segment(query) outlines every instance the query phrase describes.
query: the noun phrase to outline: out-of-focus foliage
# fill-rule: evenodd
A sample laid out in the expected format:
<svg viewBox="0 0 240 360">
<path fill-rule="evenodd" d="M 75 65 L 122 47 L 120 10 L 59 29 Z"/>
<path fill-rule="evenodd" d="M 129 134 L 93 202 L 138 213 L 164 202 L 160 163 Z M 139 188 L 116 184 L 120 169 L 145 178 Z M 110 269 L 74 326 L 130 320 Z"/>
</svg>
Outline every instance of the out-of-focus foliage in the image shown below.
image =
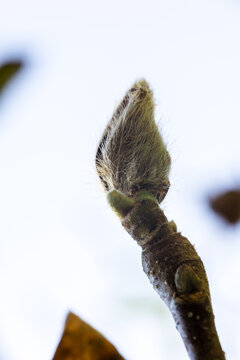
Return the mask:
<svg viewBox="0 0 240 360">
<path fill-rule="evenodd" d="M 240 219 L 240 189 L 236 189 L 238 190 L 230 190 L 223 193 L 211 199 L 210 200 L 210 205 L 213 210 L 219 215 L 223 217 L 228 223 L 233 224 L 237 223 Z"/>
<path fill-rule="evenodd" d="M 3 90 L 5 90 L 5 88 L 14 77 L 20 70 L 23 66 L 23 62 L 18 60 L 14 61 L 7 61 L 0 65 L 0 97 L 2 94 Z"/>
<path fill-rule="evenodd" d="M 55 354 L 53 360 L 117 360 L 123 360 L 123 358 L 118 352 L 114 346 L 96 330 L 73 313 L 69 313 L 66 320 L 63 334 Z"/>
</svg>

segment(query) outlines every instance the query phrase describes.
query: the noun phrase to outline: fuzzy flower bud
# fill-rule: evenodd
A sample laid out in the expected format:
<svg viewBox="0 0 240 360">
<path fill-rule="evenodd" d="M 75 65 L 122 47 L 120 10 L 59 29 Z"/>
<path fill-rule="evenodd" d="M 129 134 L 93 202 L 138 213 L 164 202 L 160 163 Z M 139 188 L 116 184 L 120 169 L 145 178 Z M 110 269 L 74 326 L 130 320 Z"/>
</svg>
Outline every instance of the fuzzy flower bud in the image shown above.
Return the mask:
<svg viewBox="0 0 240 360">
<path fill-rule="evenodd" d="M 99 177 L 106 192 L 116 189 L 131 198 L 140 191 L 146 191 L 152 194 L 157 198 L 158 202 L 162 201 L 168 191 L 169 185 L 168 175 L 169 175 L 171 161 L 170 157 L 154 119 L 154 106 L 153 95 L 146 80 L 140 80 L 133 85 L 128 91 L 120 104 L 115 111 L 105 130 L 99 145 L 96 156 L 96 167 Z"/>
</svg>

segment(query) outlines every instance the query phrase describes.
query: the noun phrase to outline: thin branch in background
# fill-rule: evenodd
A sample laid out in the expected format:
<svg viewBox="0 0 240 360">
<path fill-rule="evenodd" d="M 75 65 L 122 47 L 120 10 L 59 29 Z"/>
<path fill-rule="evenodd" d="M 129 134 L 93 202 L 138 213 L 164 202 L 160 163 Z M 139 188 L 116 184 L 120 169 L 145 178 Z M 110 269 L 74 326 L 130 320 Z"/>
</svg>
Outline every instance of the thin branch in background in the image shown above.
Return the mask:
<svg viewBox="0 0 240 360">
<path fill-rule="evenodd" d="M 162 201 L 166 194 L 170 185 L 168 177 L 171 160 L 165 145 L 154 120 L 154 105 L 152 92 L 146 81 L 140 80 L 134 84 L 127 93 L 111 119 L 101 139 L 96 156 L 96 168 L 110 205 L 122 221 L 123 226 L 142 248 L 142 260 L 143 268 L 154 288 L 169 308 L 174 318 L 177 328 L 181 335 L 189 356 L 193 360 L 221 360 L 225 359 L 216 330 L 210 296 L 208 281 L 203 264 L 195 249 L 191 243 L 177 231 L 177 227 L 173 221 L 169 222 L 158 204 Z"/>
</svg>

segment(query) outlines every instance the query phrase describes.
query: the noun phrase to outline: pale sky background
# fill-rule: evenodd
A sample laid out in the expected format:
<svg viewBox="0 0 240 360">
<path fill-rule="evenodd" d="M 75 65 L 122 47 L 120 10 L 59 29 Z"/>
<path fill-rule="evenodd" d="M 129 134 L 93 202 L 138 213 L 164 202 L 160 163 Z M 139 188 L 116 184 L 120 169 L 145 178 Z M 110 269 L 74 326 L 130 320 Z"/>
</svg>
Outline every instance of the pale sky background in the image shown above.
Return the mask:
<svg viewBox="0 0 240 360">
<path fill-rule="evenodd" d="M 141 250 L 124 230 L 116 216 L 109 209 L 95 173 L 94 158 L 97 145 L 105 126 L 118 102 L 135 80 L 144 77 L 152 86 L 157 104 L 156 115 L 173 159 L 170 191 L 162 205 L 169 220 L 174 219 L 179 229 L 195 246 L 203 260 L 209 277 L 217 328 L 227 359 L 236 360 L 240 358 L 240 293 L 239 289 L 240 259 L 240 226 L 228 227 L 210 211 L 207 204 L 208 195 L 229 187 L 240 185 L 240 2 L 236 0 L 139 1 L 51 1 L 1 1 L 0 22 L 0 63 L 13 56 L 26 58 L 26 68 L 8 88 L 0 104 L 0 350 L 0 360 L 48 360 L 52 357 L 60 337 L 66 314 L 70 309 L 94 326 L 112 341 L 127 360 L 188 360 L 187 354 L 168 309 L 155 293 L 141 268 Z"/>
</svg>

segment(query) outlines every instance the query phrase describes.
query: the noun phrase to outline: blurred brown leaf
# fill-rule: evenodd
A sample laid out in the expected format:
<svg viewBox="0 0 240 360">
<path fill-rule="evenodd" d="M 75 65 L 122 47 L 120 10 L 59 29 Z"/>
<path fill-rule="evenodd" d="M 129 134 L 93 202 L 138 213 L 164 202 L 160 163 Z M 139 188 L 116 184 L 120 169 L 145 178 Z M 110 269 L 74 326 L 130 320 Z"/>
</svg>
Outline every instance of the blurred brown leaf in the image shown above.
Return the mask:
<svg viewBox="0 0 240 360">
<path fill-rule="evenodd" d="M 221 194 L 214 198 L 210 199 L 210 205 L 213 210 L 218 214 L 223 217 L 226 221 L 232 224 L 233 224 L 237 223 L 240 219 L 240 190 L 231 190 Z"/>
<path fill-rule="evenodd" d="M 53 360 L 125 360 L 118 352 L 114 346 L 102 335 L 88 324 L 82 320 L 77 316 L 70 312 L 67 316 L 64 329 L 63 334 L 54 356 Z"/>
<path fill-rule="evenodd" d="M 0 67 L 0 95 L 5 88 L 6 86 L 11 80 L 19 71 L 23 66 L 23 63 L 20 61 L 10 61 L 3 63 Z"/>
</svg>

